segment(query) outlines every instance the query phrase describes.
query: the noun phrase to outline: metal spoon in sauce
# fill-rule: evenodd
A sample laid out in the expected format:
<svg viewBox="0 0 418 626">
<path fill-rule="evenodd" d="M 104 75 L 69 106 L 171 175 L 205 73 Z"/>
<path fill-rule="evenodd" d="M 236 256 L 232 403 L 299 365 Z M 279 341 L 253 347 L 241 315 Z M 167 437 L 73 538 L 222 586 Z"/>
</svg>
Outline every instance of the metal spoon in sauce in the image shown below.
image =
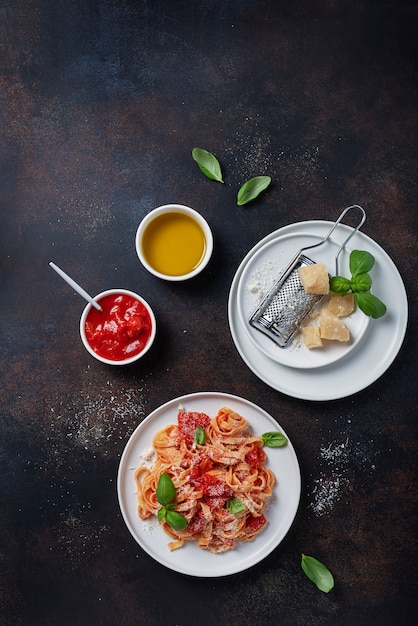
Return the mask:
<svg viewBox="0 0 418 626">
<path fill-rule="evenodd" d="M 69 276 L 65 272 L 52 262 L 49 263 L 51 268 L 55 270 L 76 292 L 84 298 L 98 310 L 102 312 L 102 307 L 79 285 Z"/>
</svg>

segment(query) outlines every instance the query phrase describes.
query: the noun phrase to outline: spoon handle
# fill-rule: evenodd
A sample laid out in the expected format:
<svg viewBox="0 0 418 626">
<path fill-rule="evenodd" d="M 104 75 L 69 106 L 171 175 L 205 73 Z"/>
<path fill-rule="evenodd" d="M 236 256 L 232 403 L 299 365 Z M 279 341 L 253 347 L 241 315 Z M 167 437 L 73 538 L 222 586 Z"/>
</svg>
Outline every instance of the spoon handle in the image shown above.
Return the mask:
<svg viewBox="0 0 418 626">
<path fill-rule="evenodd" d="M 102 311 L 102 307 L 79 285 L 69 276 L 65 272 L 52 262 L 48 264 L 80 295 L 93 305 L 97 310 Z"/>
</svg>

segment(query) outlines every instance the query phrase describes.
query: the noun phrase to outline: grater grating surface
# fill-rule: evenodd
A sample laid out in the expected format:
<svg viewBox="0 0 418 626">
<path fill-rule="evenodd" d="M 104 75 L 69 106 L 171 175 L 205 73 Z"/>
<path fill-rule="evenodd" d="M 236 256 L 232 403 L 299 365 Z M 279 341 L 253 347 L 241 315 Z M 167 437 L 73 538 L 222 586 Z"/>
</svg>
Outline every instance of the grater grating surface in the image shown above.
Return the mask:
<svg viewBox="0 0 418 626">
<path fill-rule="evenodd" d="M 301 267 L 315 263 L 304 255 L 300 255 L 296 262 L 292 262 L 292 267 L 291 271 L 282 275 L 282 279 L 277 283 L 250 318 L 250 324 L 276 341 L 282 348 L 289 342 L 298 330 L 300 325 L 311 311 L 319 304 L 323 296 L 311 294 L 307 294 L 304 290 L 297 270 Z"/>
</svg>

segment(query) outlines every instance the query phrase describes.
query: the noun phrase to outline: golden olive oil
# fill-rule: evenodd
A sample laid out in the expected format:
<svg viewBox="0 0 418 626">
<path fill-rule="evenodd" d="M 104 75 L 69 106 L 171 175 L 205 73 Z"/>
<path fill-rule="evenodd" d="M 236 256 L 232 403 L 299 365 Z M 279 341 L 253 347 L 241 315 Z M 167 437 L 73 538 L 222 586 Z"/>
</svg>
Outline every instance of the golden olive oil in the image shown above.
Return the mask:
<svg viewBox="0 0 418 626">
<path fill-rule="evenodd" d="M 160 273 L 170 276 L 178 276 L 185 275 L 191 272 L 199 265 L 203 258 L 206 250 L 206 241 L 204 233 L 197 221 L 187 214 L 180 212 L 169 212 L 157 216 L 145 229 L 142 240 L 142 249 L 144 257 L 150 266 Z"/>
</svg>

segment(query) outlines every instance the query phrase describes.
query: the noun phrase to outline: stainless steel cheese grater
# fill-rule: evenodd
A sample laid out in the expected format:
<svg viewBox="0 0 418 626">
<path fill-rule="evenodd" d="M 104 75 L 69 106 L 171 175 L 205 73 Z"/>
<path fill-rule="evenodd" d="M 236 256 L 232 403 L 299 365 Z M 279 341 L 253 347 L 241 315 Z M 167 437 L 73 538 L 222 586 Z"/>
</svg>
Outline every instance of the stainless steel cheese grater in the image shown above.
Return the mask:
<svg viewBox="0 0 418 626">
<path fill-rule="evenodd" d="M 350 233 L 338 250 L 335 259 L 335 275 L 338 275 L 338 259 L 342 250 L 351 238 L 362 226 L 366 218 L 365 210 L 358 205 L 351 205 L 344 210 L 323 239 L 317 243 L 301 248 L 296 254 L 252 314 L 249 320 L 249 324 L 266 335 L 282 348 L 287 347 L 304 321 L 325 296 L 306 293 L 299 278 L 298 269 L 303 266 L 314 264 L 315 262 L 305 255 L 304 251 L 324 245 L 348 211 L 356 208 L 361 214 L 361 218 L 358 224 Z"/>
</svg>

